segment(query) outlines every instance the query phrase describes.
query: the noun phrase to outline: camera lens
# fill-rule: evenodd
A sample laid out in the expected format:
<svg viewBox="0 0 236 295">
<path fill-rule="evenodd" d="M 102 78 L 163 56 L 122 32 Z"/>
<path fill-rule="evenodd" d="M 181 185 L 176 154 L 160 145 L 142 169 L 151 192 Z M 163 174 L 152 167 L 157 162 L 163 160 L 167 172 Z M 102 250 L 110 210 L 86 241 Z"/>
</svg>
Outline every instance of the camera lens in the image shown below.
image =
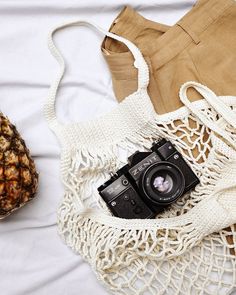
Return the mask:
<svg viewBox="0 0 236 295">
<path fill-rule="evenodd" d="M 172 203 L 180 197 L 183 193 L 185 186 L 185 180 L 183 174 L 179 168 L 170 162 L 166 162 L 162 161 L 164 162 L 159 162 L 152 165 L 147 168 L 143 175 L 141 179 L 141 189 L 143 190 L 144 194 L 148 199 L 150 203 L 150 201 L 155 205 L 167 205 Z"/>
<path fill-rule="evenodd" d="M 162 171 L 164 172 L 161 172 L 157 175 L 154 178 L 152 184 L 155 189 L 160 193 L 166 193 L 170 192 L 173 187 L 173 179 L 166 171 Z"/>
</svg>

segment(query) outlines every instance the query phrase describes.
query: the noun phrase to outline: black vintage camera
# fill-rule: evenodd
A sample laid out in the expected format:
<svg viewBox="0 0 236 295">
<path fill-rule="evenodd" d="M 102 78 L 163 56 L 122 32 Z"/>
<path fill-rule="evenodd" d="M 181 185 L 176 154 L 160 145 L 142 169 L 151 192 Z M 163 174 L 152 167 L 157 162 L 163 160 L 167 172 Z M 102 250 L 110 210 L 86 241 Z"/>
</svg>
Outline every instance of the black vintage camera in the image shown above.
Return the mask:
<svg viewBox="0 0 236 295">
<path fill-rule="evenodd" d="M 150 152 L 136 152 L 128 158 L 128 164 L 119 169 L 108 181 L 98 188 L 99 193 L 107 204 L 114 215 L 119 217 L 128 219 L 141 218 L 152 218 L 166 207 L 174 202 L 185 193 L 195 187 L 199 182 L 199 180 L 180 154 L 170 142 L 163 139 L 152 145 Z"/>
</svg>

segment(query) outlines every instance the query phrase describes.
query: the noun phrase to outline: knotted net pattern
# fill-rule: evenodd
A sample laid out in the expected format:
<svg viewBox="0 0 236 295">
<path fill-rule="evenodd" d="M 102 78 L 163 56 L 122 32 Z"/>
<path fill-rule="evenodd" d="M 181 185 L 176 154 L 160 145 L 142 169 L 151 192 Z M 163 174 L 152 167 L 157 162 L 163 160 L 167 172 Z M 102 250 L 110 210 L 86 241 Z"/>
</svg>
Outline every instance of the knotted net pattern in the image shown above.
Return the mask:
<svg viewBox="0 0 236 295">
<path fill-rule="evenodd" d="M 157 117 L 138 133 L 131 137 L 102 149 L 84 149 L 80 147 L 70 150 L 67 158 L 71 159 L 66 169 L 68 173 L 65 180 L 68 187 L 72 187 L 76 191 L 67 190 L 59 211 L 59 230 L 65 241 L 74 251 L 80 254 L 91 264 L 99 279 L 115 294 L 154 294 L 230 294 L 235 284 L 236 269 L 234 251 L 236 251 L 236 233 L 233 225 L 221 230 L 225 226 L 232 224 L 235 220 L 235 207 L 232 216 L 228 219 L 228 207 L 235 206 L 235 199 L 231 197 L 236 193 L 234 185 L 236 172 L 235 151 L 222 141 L 207 127 L 202 124 L 196 116 L 186 110 L 177 117 L 177 112 L 172 117 L 164 116 L 161 120 Z M 200 183 L 192 193 L 186 195 L 161 214 L 154 220 L 125 221 L 121 224 L 116 218 L 112 217 L 107 221 L 102 214 L 109 215 L 109 211 L 95 189 L 109 177 L 108 171 L 114 171 L 126 163 L 119 160 L 119 148 L 126 149 L 130 155 L 137 150 L 137 141 L 141 151 L 150 148 L 152 141 L 161 137 L 165 137 L 173 142 L 200 179 Z M 208 119 L 216 123 L 225 124 L 217 112 L 203 101 L 195 103 L 197 107 Z M 196 214 L 184 215 L 198 205 L 203 207 Z M 235 135 L 234 129 L 226 124 L 225 128 L 234 139 Z M 79 197 L 84 205 L 83 210 L 77 202 Z M 180 216 L 185 217 L 179 221 L 170 218 Z M 94 209 L 88 208 L 99 208 L 98 212 Z M 211 215 L 212 210 L 216 218 Z M 218 208 L 219 204 L 224 207 Z M 230 103 L 226 98 L 225 102 Z"/>
</svg>

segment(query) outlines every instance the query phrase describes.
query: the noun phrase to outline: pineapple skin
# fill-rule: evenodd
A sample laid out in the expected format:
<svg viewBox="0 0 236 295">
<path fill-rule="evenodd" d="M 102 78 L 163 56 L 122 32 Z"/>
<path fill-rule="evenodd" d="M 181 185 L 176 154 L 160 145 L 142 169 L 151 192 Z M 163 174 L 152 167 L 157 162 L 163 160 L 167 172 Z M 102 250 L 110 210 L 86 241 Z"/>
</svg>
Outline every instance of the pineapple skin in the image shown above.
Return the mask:
<svg viewBox="0 0 236 295">
<path fill-rule="evenodd" d="M 30 155 L 29 151 L 15 126 L 11 123 L 7 117 L 0 113 L 0 219 L 4 218 L 27 203 L 35 197 L 38 186 L 38 174 L 33 160 Z"/>
</svg>

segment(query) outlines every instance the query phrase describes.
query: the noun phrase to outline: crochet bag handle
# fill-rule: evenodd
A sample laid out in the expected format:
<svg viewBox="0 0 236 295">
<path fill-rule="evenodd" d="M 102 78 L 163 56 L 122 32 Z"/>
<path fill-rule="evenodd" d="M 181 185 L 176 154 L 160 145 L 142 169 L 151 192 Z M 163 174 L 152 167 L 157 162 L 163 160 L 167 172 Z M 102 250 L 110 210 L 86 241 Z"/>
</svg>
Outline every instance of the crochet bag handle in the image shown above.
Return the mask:
<svg viewBox="0 0 236 295">
<path fill-rule="evenodd" d="M 109 32 L 90 22 L 86 21 L 73 21 L 75 22 L 66 23 L 59 26 L 55 28 L 49 33 L 48 42 L 48 46 L 52 54 L 55 58 L 59 64 L 60 69 L 54 82 L 51 86 L 48 97 L 44 109 L 45 116 L 48 123 L 51 128 L 55 131 L 63 125 L 57 119 L 55 107 L 55 101 L 58 89 L 65 72 L 65 62 L 61 53 L 54 43 L 53 37 L 56 32 L 61 30 L 67 27 L 78 26 L 82 25 L 94 28 L 107 36 L 123 43 L 126 45 L 133 55 L 134 59 L 134 65 L 138 70 L 138 87 L 137 91 L 142 89 L 146 89 L 149 82 L 149 74 L 148 67 L 141 53 L 137 47 L 133 43 L 126 39 L 122 37 Z"/>
<path fill-rule="evenodd" d="M 214 122 L 209 119 L 197 109 L 193 103 L 188 99 L 187 94 L 187 90 L 192 87 L 193 88 L 200 93 L 203 97 L 216 112 L 221 115 L 228 124 L 235 128 L 236 128 L 236 119 L 235 114 L 230 107 L 225 104 L 214 92 L 207 87 L 197 82 L 189 81 L 182 85 L 179 92 L 179 96 L 182 103 L 206 126 L 210 129 L 228 142 L 230 146 L 236 150 L 236 143 L 228 133 L 223 128 L 219 126 Z"/>
</svg>

